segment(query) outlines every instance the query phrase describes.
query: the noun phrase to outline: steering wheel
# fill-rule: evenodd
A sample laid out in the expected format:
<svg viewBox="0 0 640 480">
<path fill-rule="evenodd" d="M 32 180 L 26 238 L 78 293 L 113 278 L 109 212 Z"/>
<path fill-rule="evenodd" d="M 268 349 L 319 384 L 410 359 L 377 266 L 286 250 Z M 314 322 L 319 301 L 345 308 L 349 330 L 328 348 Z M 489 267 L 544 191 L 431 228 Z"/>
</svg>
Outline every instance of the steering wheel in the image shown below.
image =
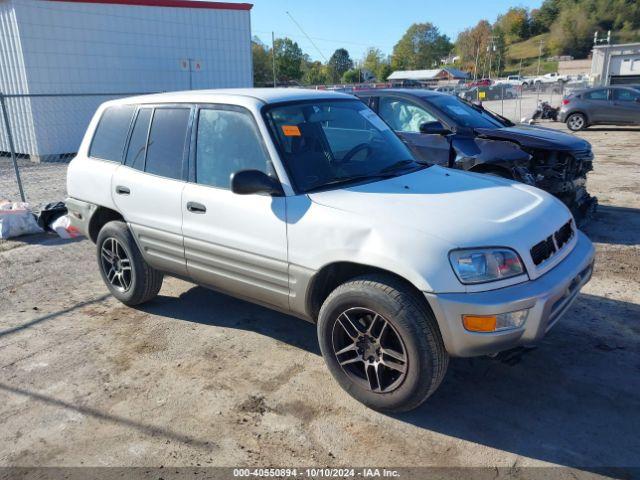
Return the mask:
<svg viewBox="0 0 640 480">
<path fill-rule="evenodd" d="M 368 143 L 360 143 L 348 151 L 344 156 L 338 163 L 342 164 L 350 162 L 353 157 L 360 152 L 366 150 L 368 155 L 371 153 L 372 149 L 371 145 Z"/>
</svg>

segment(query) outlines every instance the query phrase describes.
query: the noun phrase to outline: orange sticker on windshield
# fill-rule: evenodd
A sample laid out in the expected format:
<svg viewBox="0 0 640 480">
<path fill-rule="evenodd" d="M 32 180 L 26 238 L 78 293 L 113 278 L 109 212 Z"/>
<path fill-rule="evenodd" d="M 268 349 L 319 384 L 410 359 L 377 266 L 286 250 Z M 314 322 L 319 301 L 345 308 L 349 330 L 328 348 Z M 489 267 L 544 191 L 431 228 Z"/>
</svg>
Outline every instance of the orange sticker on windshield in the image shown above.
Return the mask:
<svg viewBox="0 0 640 480">
<path fill-rule="evenodd" d="M 299 127 L 294 125 L 282 125 L 282 130 L 285 136 L 292 137 L 297 137 L 301 136 L 301 133 Z"/>
</svg>

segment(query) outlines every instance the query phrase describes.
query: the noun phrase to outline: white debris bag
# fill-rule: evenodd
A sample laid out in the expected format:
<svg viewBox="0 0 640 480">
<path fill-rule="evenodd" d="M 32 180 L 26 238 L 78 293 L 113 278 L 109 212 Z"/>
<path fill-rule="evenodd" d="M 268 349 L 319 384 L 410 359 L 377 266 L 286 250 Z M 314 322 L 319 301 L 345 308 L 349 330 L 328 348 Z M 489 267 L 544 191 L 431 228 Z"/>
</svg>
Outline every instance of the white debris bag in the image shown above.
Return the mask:
<svg viewBox="0 0 640 480">
<path fill-rule="evenodd" d="M 70 219 L 68 215 L 62 215 L 57 218 L 52 222 L 50 223 L 49 228 L 58 234 L 63 239 L 75 238 L 79 236 L 79 234 L 75 228 L 71 227 L 70 223 Z"/>
<path fill-rule="evenodd" d="M 30 211 L 28 203 L 18 202 L 0 201 L 0 239 L 6 239 L 31 234 L 40 233 L 43 231 L 38 225 L 34 214 Z"/>
</svg>

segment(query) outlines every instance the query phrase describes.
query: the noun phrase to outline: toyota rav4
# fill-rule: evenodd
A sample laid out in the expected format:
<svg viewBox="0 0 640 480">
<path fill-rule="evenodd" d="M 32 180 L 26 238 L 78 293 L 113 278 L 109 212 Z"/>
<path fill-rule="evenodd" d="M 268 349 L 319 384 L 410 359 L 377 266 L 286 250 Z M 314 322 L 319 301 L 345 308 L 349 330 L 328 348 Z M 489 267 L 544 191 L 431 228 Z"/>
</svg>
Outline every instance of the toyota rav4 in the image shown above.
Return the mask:
<svg viewBox="0 0 640 480">
<path fill-rule="evenodd" d="M 436 390 L 446 372 L 449 356 L 474 356 L 490 354 L 538 340 L 552 328 L 591 276 L 594 254 L 592 243 L 578 230 L 568 209 L 550 194 L 529 185 L 487 175 L 445 168 L 417 160 L 385 122 L 359 100 L 345 94 L 288 89 L 252 89 L 170 93 L 105 102 L 98 110 L 68 171 L 68 206 L 73 224 L 97 244 L 97 263 L 106 286 L 116 298 L 130 307 L 152 300 L 160 290 L 164 275 L 172 275 L 315 322 L 321 351 L 332 375 L 349 394 L 371 407 L 383 411 L 404 411 L 418 406 Z"/>
</svg>

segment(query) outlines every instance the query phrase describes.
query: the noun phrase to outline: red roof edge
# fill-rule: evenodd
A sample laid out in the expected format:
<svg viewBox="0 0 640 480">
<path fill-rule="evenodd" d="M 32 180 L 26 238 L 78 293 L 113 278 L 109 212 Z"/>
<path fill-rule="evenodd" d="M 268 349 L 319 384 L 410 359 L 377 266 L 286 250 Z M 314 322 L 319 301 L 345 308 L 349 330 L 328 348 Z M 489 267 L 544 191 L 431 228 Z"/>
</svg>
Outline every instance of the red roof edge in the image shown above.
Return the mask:
<svg viewBox="0 0 640 480">
<path fill-rule="evenodd" d="M 237 10 L 241 10 L 248 11 L 252 9 L 253 5 L 248 3 L 236 3 L 222 2 L 204 1 L 182 0 L 47 0 L 49 1 L 73 3 L 103 4 L 116 5 L 144 6 L 163 7 L 191 8 L 202 9 Z"/>
</svg>

